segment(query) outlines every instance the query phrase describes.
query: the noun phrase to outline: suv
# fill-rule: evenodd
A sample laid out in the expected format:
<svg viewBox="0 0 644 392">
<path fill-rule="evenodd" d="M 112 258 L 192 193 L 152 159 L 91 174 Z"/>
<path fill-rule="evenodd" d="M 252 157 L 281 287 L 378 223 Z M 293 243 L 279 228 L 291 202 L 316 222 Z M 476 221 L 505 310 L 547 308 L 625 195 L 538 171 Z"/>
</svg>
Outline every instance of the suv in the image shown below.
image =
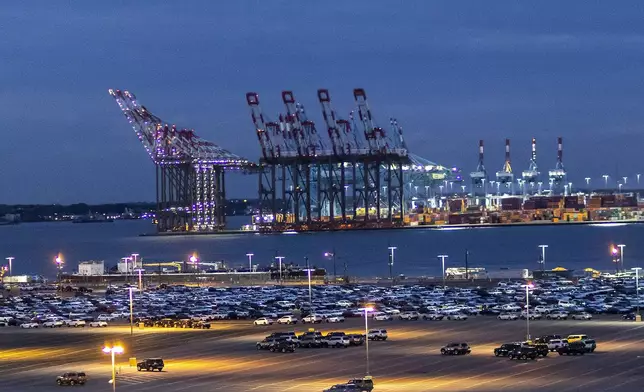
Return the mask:
<svg viewBox="0 0 644 392">
<path fill-rule="evenodd" d="M 374 386 L 373 380 L 371 376 L 367 376 L 362 378 L 349 380 L 346 384 L 349 385 L 353 385 L 357 386 L 359 391 L 364 392 L 370 392 L 373 390 Z"/>
<path fill-rule="evenodd" d="M 280 352 L 284 353 L 289 352 L 295 352 L 295 345 L 285 340 L 281 340 L 273 342 L 269 345 L 268 349 L 272 352 Z"/>
<path fill-rule="evenodd" d="M 596 347 L 597 347 L 596 342 L 594 339 L 586 339 L 582 341 L 584 343 L 586 350 L 586 351 L 591 353 L 595 351 Z"/>
<path fill-rule="evenodd" d="M 363 391 L 356 385 L 352 384 L 336 384 L 329 388 L 324 390 L 324 392 L 359 392 Z"/>
<path fill-rule="evenodd" d="M 463 355 L 471 353 L 471 349 L 467 343 L 450 343 L 443 347 L 442 347 L 440 351 L 442 355 Z"/>
<path fill-rule="evenodd" d="M 137 363 L 137 371 L 145 370 L 150 371 L 156 370 L 161 371 L 162 371 L 164 367 L 164 363 L 163 359 L 159 358 L 147 358 Z"/>
<path fill-rule="evenodd" d="M 297 324 L 298 321 L 296 317 L 292 315 L 281 316 L 277 321 L 277 324 Z"/>
<path fill-rule="evenodd" d="M 324 340 L 325 346 L 330 347 L 337 348 L 341 347 L 343 348 L 347 348 L 350 344 L 350 340 L 348 336 L 346 336 L 335 335 L 329 337 Z"/>
<path fill-rule="evenodd" d="M 557 351 L 559 355 L 583 355 L 587 352 L 585 343 L 581 341 L 576 341 L 568 344 L 564 346 L 558 348 Z"/>
<path fill-rule="evenodd" d="M 531 347 L 535 349 L 537 353 L 538 356 L 546 357 L 550 351 L 548 344 L 542 343 L 534 343 L 529 345 L 529 347 Z"/>
<path fill-rule="evenodd" d="M 281 338 L 275 337 L 268 337 L 258 342 L 257 341 L 256 346 L 257 350 L 263 350 L 261 349 L 267 350 L 273 345 L 281 341 L 285 341 L 285 339 L 280 337 Z"/>
<path fill-rule="evenodd" d="M 350 334 L 348 336 L 350 340 L 350 345 L 357 346 L 362 345 L 364 342 L 364 336 L 361 334 Z"/>
<path fill-rule="evenodd" d="M 568 344 L 567 340 L 563 339 L 551 339 L 546 343 L 550 351 L 556 351 L 561 347 L 568 345 Z"/>
<path fill-rule="evenodd" d="M 508 353 L 508 358 L 511 359 L 517 358 L 516 359 L 526 360 L 528 359 L 536 360 L 537 356 L 539 355 L 537 349 L 534 347 L 522 346 Z"/>
<path fill-rule="evenodd" d="M 503 344 L 499 347 L 494 349 L 494 355 L 498 357 L 499 356 L 504 356 L 504 357 L 508 356 L 510 352 L 512 352 L 518 348 L 520 348 L 520 344 L 516 343 L 506 343 L 508 344 Z"/>
<path fill-rule="evenodd" d="M 413 320 L 417 320 L 419 319 L 419 315 L 418 313 L 414 311 L 409 311 L 411 312 L 406 312 L 400 313 L 399 318 L 401 320 L 408 320 L 406 321 Z"/>
<path fill-rule="evenodd" d="M 549 343 L 551 340 L 556 339 L 562 339 L 562 336 L 560 335 L 545 335 L 535 339 L 535 342 L 540 343 Z"/>
<path fill-rule="evenodd" d="M 56 378 L 56 382 L 59 386 L 66 385 L 70 385 L 72 386 L 77 384 L 82 385 L 86 384 L 87 378 L 85 372 L 68 372 Z"/>
<path fill-rule="evenodd" d="M 314 348 L 318 348 L 323 346 L 322 342 L 320 338 L 320 337 L 312 335 L 307 335 L 300 337 L 300 347 L 309 348 L 313 347 Z"/>
<path fill-rule="evenodd" d="M 370 340 L 383 340 L 383 341 L 387 340 L 388 336 L 387 330 L 385 329 L 374 329 L 368 331 L 367 338 Z"/>
</svg>

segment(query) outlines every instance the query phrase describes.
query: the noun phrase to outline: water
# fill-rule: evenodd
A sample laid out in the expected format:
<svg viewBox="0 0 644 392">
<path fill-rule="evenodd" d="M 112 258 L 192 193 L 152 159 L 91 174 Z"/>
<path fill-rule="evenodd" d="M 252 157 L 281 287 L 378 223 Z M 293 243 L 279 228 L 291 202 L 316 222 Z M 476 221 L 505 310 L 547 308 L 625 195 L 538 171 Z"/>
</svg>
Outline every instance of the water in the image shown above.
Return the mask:
<svg viewBox="0 0 644 392">
<path fill-rule="evenodd" d="M 107 265 L 114 265 L 119 259 L 132 253 L 140 253 L 147 261 L 169 261 L 184 260 L 195 251 L 203 261 L 227 260 L 231 265 L 247 266 L 246 253 L 254 253 L 253 264 L 269 265 L 276 254 L 286 257 L 284 261 L 303 265 L 305 256 L 314 265 L 333 271 L 333 262 L 322 256 L 324 252 L 336 251 L 337 272 L 342 275 L 343 263 L 347 263 L 349 275 L 365 277 L 388 276 L 388 246 L 396 246 L 394 274 L 440 276 L 441 266 L 436 256 L 441 253 L 449 255 L 445 266 L 464 266 L 464 251 L 469 250 L 469 266 L 496 269 L 501 267 L 538 269 L 539 244 L 547 244 L 546 268 L 558 266 L 579 270 L 588 267 L 604 270 L 614 269 L 609 254 L 609 244 L 625 244 L 625 264 L 627 268 L 640 265 L 644 254 L 644 224 L 632 224 L 617 226 L 552 226 L 502 227 L 450 230 L 432 230 L 428 229 L 268 235 L 247 234 L 199 236 L 141 237 L 140 233 L 154 233 L 154 227 L 150 222 L 137 220 L 90 224 L 56 223 L 32 223 L 0 227 L 0 261 L 8 256 L 14 256 L 13 274 L 37 273 L 52 277 L 56 272 L 53 261 L 58 252 L 62 253 L 66 263 L 65 271 L 75 270 L 79 260 L 105 260 Z M 248 217 L 231 217 L 232 228 L 248 222 Z"/>
</svg>

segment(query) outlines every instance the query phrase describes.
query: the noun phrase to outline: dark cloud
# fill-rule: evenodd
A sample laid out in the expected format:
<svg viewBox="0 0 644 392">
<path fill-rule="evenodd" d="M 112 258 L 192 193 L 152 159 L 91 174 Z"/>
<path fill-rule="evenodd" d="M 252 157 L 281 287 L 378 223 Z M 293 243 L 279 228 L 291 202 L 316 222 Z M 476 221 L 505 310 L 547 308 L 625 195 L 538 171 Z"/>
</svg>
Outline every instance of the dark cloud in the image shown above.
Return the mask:
<svg viewBox="0 0 644 392">
<path fill-rule="evenodd" d="M 565 136 L 565 158 L 574 182 L 605 173 L 634 176 L 641 168 L 643 110 L 644 10 L 640 2 L 560 1 L 519 2 L 513 1 L 342 1 L 308 2 L 295 1 L 173 2 L 166 4 L 157 1 L 57 2 L 41 1 L 4 3 L 0 17 L 0 116 L 4 133 L 0 146 L 0 202 L 98 202 L 154 199 L 153 166 L 106 91 L 109 87 L 130 89 L 159 117 L 196 129 L 200 135 L 246 157 L 256 159 L 260 153 L 244 101 L 244 92 L 259 91 L 266 113 L 280 112 L 279 91 L 290 88 L 318 120 L 315 89 L 329 87 L 339 113 L 351 110 L 351 88 L 362 86 L 367 90 L 375 116 L 383 122 L 394 114 L 403 125 L 415 153 L 443 164 L 462 166 L 466 172 L 475 168 L 477 139 L 486 139 L 488 170 L 501 168 L 504 137 L 512 137 L 515 171 L 527 166 L 530 137 L 538 137 L 540 163 L 543 171 L 554 165 L 556 136 Z M 254 196 L 255 180 L 240 176 L 227 189 L 232 196 Z"/>
</svg>

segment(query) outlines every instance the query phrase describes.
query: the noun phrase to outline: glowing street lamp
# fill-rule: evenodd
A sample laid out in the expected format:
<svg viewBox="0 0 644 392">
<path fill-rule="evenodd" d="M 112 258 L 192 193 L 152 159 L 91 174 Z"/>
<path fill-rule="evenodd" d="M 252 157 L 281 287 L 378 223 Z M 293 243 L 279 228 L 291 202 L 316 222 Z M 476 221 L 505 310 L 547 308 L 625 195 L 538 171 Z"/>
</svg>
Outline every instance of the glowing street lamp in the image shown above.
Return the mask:
<svg viewBox="0 0 644 392">
<path fill-rule="evenodd" d="M 397 248 L 398 247 L 393 246 L 389 246 L 388 248 L 389 252 L 389 270 L 391 282 L 393 283 L 393 271 L 394 259 L 395 255 L 394 253 Z"/>
<path fill-rule="evenodd" d="M 54 260 L 56 265 L 57 271 L 57 277 L 59 286 L 59 290 L 62 292 L 61 272 L 64 264 L 64 260 L 60 254 Z"/>
<path fill-rule="evenodd" d="M 282 262 L 285 257 L 283 256 L 276 256 L 275 259 L 278 260 L 279 266 L 279 282 L 282 283 Z"/>
<path fill-rule="evenodd" d="M 142 292 L 143 290 L 142 273 L 146 270 L 142 268 L 138 268 L 135 270 L 138 274 L 138 286 L 139 292 Z"/>
<path fill-rule="evenodd" d="M 601 176 L 604 178 L 605 182 L 605 186 L 607 189 L 608 185 L 608 181 L 609 175 L 605 174 Z"/>
<path fill-rule="evenodd" d="M 634 267 L 636 268 L 630 268 L 636 272 L 636 289 L 637 303 L 636 307 L 637 307 L 635 319 L 635 321 L 637 321 L 641 320 L 640 314 L 639 303 L 640 299 L 639 294 L 639 271 L 643 268 L 639 267 Z"/>
<path fill-rule="evenodd" d="M 116 389 L 116 382 L 115 375 L 116 377 L 115 358 L 115 354 L 120 354 L 124 353 L 124 351 L 123 347 L 119 346 L 107 347 L 107 346 L 102 349 L 103 353 L 107 354 L 111 354 L 112 372 L 112 377 L 111 382 L 113 387 L 113 391 L 117 390 Z"/>
<path fill-rule="evenodd" d="M 619 272 L 619 256 L 618 258 L 619 250 L 614 246 L 612 246 L 611 249 L 611 254 L 613 263 L 615 263 L 616 273 Z"/>
<path fill-rule="evenodd" d="M 8 267 L 9 276 L 12 276 L 12 261 L 16 258 L 14 257 L 6 257 L 6 260 L 8 260 Z"/>
<path fill-rule="evenodd" d="M 140 255 L 141 254 L 136 253 L 132 253 L 131 257 L 133 258 L 133 268 L 131 269 L 138 268 L 137 259 Z"/>
<path fill-rule="evenodd" d="M 326 257 L 332 257 L 333 261 L 333 270 L 334 284 L 338 283 L 337 282 L 336 265 L 336 253 L 335 249 L 331 252 L 325 252 L 324 255 Z"/>
<path fill-rule="evenodd" d="M 368 328 L 368 313 L 374 311 L 374 307 L 366 307 L 358 310 L 364 310 L 365 324 L 365 335 L 366 357 L 366 375 L 369 375 L 370 371 L 369 350 Z"/>
<path fill-rule="evenodd" d="M 541 266 L 541 270 L 543 271 L 545 270 L 546 252 L 546 248 L 548 248 L 548 245 L 540 245 L 537 247 L 541 248 L 541 258 L 540 262 Z"/>
<path fill-rule="evenodd" d="M 621 244 L 617 245 L 620 251 L 620 263 L 621 269 L 623 272 L 624 268 L 624 247 L 627 245 Z"/>
<path fill-rule="evenodd" d="M 529 299 L 529 289 L 534 288 L 534 285 L 530 283 L 525 285 L 526 289 L 526 323 L 527 331 L 526 336 L 527 336 L 526 340 L 530 340 L 530 327 L 529 320 L 530 322 Z"/>
<path fill-rule="evenodd" d="M 252 253 L 247 253 L 246 256 L 248 257 L 249 263 L 249 272 L 252 272 L 252 257 L 255 255 Z"/>
<path fill-rule="evenodd" d="M 442 266 L 442 275 L 443 287 L 446 287 L 445 282 L 445 259 L 449 257 L 448 255 L 439 255 L 437 256 L 440 260 L 441 258 Z"/>
<path fill-rule="evenodd" d="M 588 187 L 591 179 L 591 177 L 585 177 L 586 184 Z"/>
</svg>

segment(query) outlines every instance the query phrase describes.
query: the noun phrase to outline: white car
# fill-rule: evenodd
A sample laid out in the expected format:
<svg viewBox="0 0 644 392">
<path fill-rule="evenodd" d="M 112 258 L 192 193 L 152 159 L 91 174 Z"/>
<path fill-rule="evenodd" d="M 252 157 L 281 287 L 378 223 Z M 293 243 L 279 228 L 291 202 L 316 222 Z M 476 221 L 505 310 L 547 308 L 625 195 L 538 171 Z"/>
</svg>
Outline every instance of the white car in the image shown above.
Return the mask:
<svg viewBox="0 0 644 392">
<path fill-rule="evenodd" d="M 568 313 L 559 311 L 555 312 L 553 312 L 547 315 L 546 318 L 550 320 L 551 319 L 562 320 L 566 320 L 568 317 Z"/>
<path fill-rule="evenodd" d="M 568 343 L 566 339 L 551 339 L 547 344 L 550 351 L 556 351 L 558 348 L 563 347 L 568 345 Z"/>
<path fill-rule="evenodd" d="M 346 321 L 344 320 L 346 319 L 342 316 L 331 316 L 327 318 L 326 317 L 326 322 L 329 323 L 338 323 Z"/>
<path fill-rule="evenodd" d="M 381 312 L 379 313 L 374 314 L 373 319 L 379 321 L 388 321 L 393 320 L 392 316 L 386 313 Z"/>
<path fill-rule="evenodd" d="M 271 319 L 266 317 L 261 317 L 263 318 L 259 318 L 254 321 L 254 325 L 271 325 L 275 322 Z"/>
<path fill-rule="evenodd" d="M 115 318 L 110 315 L 104 314 L 102 314 L 97 317 L 97 321 L 111 321 Z"/>
<path fill-rule="evenodd" d="M 426 313 L 428 314 L 423 314 L 422 319 L 425 320 L 439 321 L 443 319 L 444 317 L 444 315 L 439 313 Z"/>
<path fill-rule="evenodd" d="M 521 314 L 520 318 L 523 320 L 524 320 L 528 317 L 531 319 L 529 320 L 539 320 L 543 317 L 542 316 L 540 313 L 533 311 L 529 312 L 529 317 L 528 314 L 526 311 L 522 311 Z"/>
<path fill-rule="evenodd" d="M 348 336 L 336 336 L 338 335 L 330 337 L 327 341 L 328 347 L 339 348 L 337 347 L 347 348 L 350 344 L 350 340 Z"/>
<path fill-rule="evenodd" d="M 78 319 L 76 320 L 72 320 L 66 325 L 69 327 L 84 327 L 86 326 L 86 322 L 83 320 Z"/>
<path fill-rule="evenodd" d="M 277 324 L 297 324 L 298 321 L 296 317 L 292 315 L 285 315 L 287 316 L 283 316 L 277 320 Z"/>
<path fill-rule="evenodd" d="M 592 315 L 586 312 L 581 312 L 583 313 L 573 314 L 571 318 L 574 320 L 590 320 L 592 319 Z"/>
<path fill-rule="evenodd" d="M 414 320 L 418 320 L 419 318 L 419 314 L 416 312 L 412 311 L 410 312 L 406 312 L 400 313 L 399 318 L 401 320 L 408 320 L 406 321 Z"/>
<path fill-rule="evenodd" d="M 306 316 L 301 320 L 303 324 L 308 323 L 322 323 L 323 319 L 320 315 L 311 314 Z"/>
<path fill-rule="evenodd" d="M 103 321 L 100 321 L 96 320 L 98 321 L 93 321 L 89 323 L 89 326 L 92 327 L 106 327 L 108 326 L 107 322 Z"/>
<path fill-rule="evenodd" d="M 458 313 L 453 313 L 455 314 L 450 314 L 447 316 L 447 320 L 467 320 L 468 318 L 468 316 L 464 314 Z"/>
<path fill-rule="evenodd" d="M 62 320 L 47 320 L 41 325 L 44 327 L 54 328 L 57 327 L 62 327 L 63 325 L 64 324 Z"/>
<path fill-rule="evenodd" d="M 503 313 L 499 315 L 496 317 L 500 320 L 517 320 L 518 318 L 519 317 L 515 314 L 507 313 Z"/>
<path fill-rule="evenodd" d="M 38 328 L 39 326 L 39 324 L 37 323 L 24 323 L 19 326 L 24 329 L 29 329 Z"/>
</svg>

